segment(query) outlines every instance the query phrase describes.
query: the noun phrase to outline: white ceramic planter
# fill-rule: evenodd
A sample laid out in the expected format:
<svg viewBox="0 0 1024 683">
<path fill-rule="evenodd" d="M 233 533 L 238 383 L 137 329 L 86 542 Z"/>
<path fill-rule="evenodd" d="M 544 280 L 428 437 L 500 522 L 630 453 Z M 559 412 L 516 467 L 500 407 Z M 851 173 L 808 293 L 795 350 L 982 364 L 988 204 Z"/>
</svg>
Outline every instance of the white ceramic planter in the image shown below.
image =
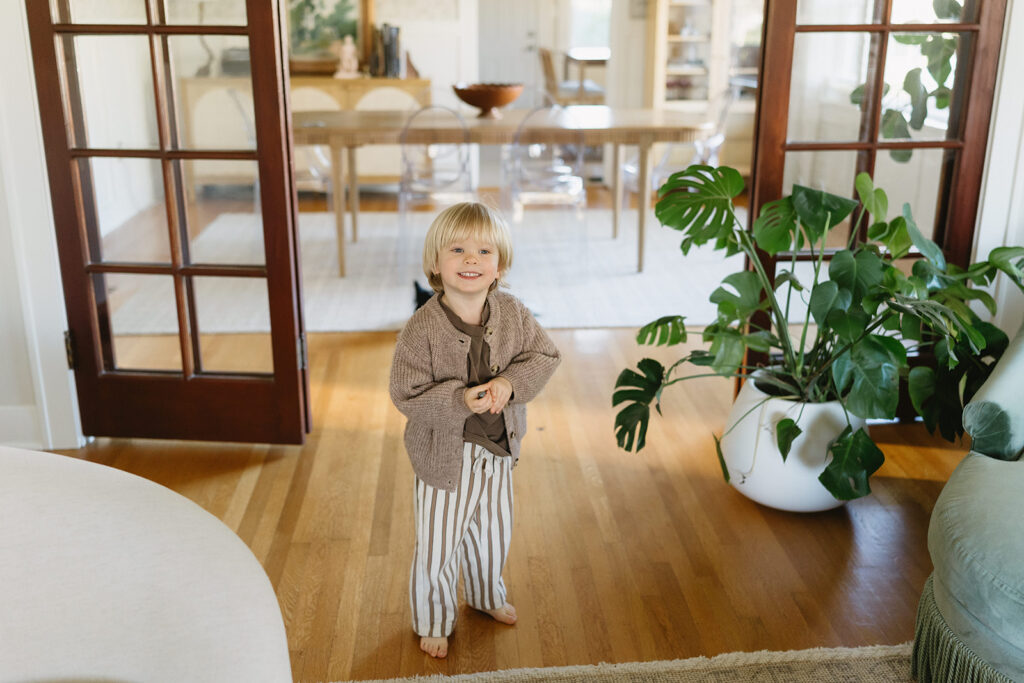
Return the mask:
<svg viewBox="0 0 1024 683">
<path fill-rule="evenodd" d="M 753 381 L 746 381 L 739 392 L 726 424 L 726 431 L 740 421 L 721 441 L 722 452 L 729 472 L 731 485 L 750 499 L 773 508 L 797 512 L 815 512 L 835 508 L 845 503 L 834 498 L 818 480 L 828 461 L 828 447 L 847 425 L 842 408 L 838 402 L 804 404 L 777 398 L 770 398 L 756 387 Z M 793 443 L 785 463 L 778 451 L 774 426 L 786 417 L 796 420 L 803 431 Z M 850 419 L 854 432 L 865 424 L 864 420 L 851 415 Z M 766 398 L 766 402 L 755 408 L 758 402 Z"/>
</svg>

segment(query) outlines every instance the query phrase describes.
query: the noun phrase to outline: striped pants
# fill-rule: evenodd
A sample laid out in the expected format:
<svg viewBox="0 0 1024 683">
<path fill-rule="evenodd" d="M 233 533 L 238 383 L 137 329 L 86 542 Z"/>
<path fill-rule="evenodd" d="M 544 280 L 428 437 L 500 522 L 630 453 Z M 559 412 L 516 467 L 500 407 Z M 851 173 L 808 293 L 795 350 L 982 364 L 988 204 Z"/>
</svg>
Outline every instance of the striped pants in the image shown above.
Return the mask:
<svg viewBox="0 0 1024 683">
<path fill-rule="evenodd" d="M 483 447 L 468 442 L 464 444 L 461 481 L 454 492 L 435 488 L 415 478 L 415 523 L 417 536 L 410 580 L 410 594 L 414 631 L 422 637 L 448 637 L 454 628 L 458 609 L 456 589 L 461 566 L 466 600 L 473 607 L 479 609 L 497 609 L 505 604 L 506 590 L 502 575 L 511 538 L 513 499 L 511 458 L 494 455 Z"/>
</svg>

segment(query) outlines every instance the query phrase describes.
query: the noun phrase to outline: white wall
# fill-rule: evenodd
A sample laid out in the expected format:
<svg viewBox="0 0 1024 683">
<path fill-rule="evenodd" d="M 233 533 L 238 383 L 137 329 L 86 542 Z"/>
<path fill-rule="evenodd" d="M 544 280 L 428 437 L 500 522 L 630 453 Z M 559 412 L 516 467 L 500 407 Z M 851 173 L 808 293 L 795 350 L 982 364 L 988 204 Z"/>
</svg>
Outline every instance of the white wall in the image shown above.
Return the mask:
<svg viewBox="0 0 1024 683">
<path fill-rule="evenodd" d="M 376 0 L 374 16 L 376 24 L 388 23 L 399 27 L 401 48 L 407 51 L 421 77 L 432 80 L 432 102 L 453 107 L 459 103 L 450 86 L 460 81 L 476 82 L 478 73 L 477 0 Z"/>
<path fill-rule="evenodd" d="M 987 163 L 983 184 L 975 243 L 975 257 L 984 258 L 993 248 L 1003 245 L 1024 246 L 1024 94 L 1020 87 L 1019 68 L 1024 62 L 1024 7 L 1019 3 L 1008 3 L 998 80 L 996 86 L 996 106 L 988 140 Z M 998 304 L 999 314 L 994 322 L 1011 334 L 1019 328 L 1024 317 L 1024 294 L 1001 274 L 991 290 Z"/>
<path fill-rule="evenodd" d="M 606 74 L 607 83 L 606 100 L 609 105 L 623 107 L 643 107 L 645 83 L 646 79 L 639 76 L 644 73 L 648 60 L 647 51 L 654 48 L 648 44 L 647 33 L 647 17 L 634 17 L 630 15 L 630 7 L 639 4 L 634 0 L 612 0 L 611 13 L 611 26 L 609 39 L 611 55 Z M 646 3 L 648 13 L 653 11 L 653 0 Z"/>
<path fill-rule="evenodd" d="M 82 443 L 72 375 L 67 369 L 63 337 L 66 324 L 40 129 L 23 2 L 0 2 L 0 83 L 4 83 L 0 104 L 0 286 L 0 444 L 39 448 L 70 448 Z"/>
</svg>

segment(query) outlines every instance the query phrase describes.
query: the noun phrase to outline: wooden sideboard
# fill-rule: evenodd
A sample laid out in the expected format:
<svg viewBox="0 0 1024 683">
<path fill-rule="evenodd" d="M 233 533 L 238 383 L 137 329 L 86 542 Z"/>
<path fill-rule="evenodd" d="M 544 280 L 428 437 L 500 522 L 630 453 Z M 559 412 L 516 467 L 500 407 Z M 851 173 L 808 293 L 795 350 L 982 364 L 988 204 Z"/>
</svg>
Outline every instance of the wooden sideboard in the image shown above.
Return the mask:
<svg viewBox="0 0 1024 683">
<path fill-rule="evenodd" d="M 251 81 L 248 76 L 216 76 L 212 77 L 186 77 L 179 80 L 179 90 L 185 146 L 190 149 L 255 149 Z M 427 79 L 352 78 L 340 79 L 329 76 L 311 76 L 297 75 L 290 78 L 291 111 L 320 110 L 409 110 L 431 104 L 431 81 Z M 204 185 L 252 185 L 257 174 L 253 162 L 204 160 L 201 164 L 186 164 L 189 196 Z M 400 175 L 398 148 L 389 151 L 378 149 L 374 157 L 360 160 L 360 167 L 366 169 L 360 180 L 369 183 L 397 182 Z M 318 162 L 306 150 L 296 149 L 296 175 L 302 190 L 301 178 L 311 177 L 309 166 Z"/>
</svg>

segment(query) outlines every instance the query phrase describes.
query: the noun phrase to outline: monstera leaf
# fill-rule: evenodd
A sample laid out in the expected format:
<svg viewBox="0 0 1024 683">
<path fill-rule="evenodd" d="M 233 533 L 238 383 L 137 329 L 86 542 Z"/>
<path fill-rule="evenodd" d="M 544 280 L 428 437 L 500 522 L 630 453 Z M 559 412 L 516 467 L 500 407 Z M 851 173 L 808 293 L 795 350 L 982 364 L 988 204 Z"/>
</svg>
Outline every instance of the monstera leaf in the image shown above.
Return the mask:
<svg viewBox="0 0 1024 683">
<path fill-rule="evenodd" d="M 664 367 L 654 359 L 645 358 L 637 365 L 642 374 L 626 369 L 621 372 L 616 382 L 612 405 L 616 406 L 624 402 L 629 402 L 617 415 L 615 421 L 615 429 L 618 445 L 626 451 L 632 450 L 635 443 L 637 452 L 644 448 L 646 434 L 650 418 L 650 404 L 658 399 L 665 377 Z M 660 412 L 660 405 L 656 402 L 655 407 Z"/>
<path fill-rule="evenodd" d="M 702 165 L 692 165 L 683 171 L 673 174 L 659 190 L 659 200 L 654 211 L 661 224 L 684 233 L 681 249 L 685 255 L 692 246 L 700 246 L 713 239 L 730 254 L 739 250 L 734 235 L 737 226 L 732 200 L 744 190 L 744 183 L 738 171 L 729 167 L 714 168 Z"/>
<path fill-rule="evenodd" d="M 675 345 L 686 341 L 687 333 L 684 324 L 685 316 L 665 316 L 649 323 L 640 329 L 637 335 L 637 343 L 641 344 L 668 345 Z"/>
</svg>

